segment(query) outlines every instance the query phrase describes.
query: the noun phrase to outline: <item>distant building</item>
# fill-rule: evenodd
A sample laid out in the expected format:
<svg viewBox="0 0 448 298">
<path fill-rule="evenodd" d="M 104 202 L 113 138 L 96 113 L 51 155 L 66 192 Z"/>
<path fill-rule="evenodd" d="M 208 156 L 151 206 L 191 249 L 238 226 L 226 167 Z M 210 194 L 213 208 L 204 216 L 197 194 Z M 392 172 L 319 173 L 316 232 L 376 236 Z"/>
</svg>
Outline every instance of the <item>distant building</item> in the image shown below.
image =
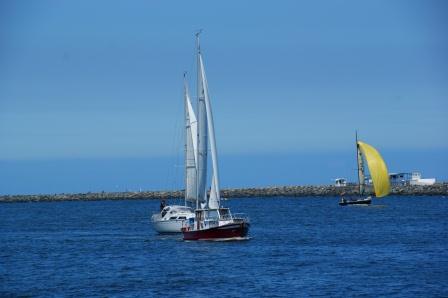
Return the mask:
<svg viewBox="0 0 448 298">
<path fill-rule="evenodd" d="M 347 180 L 344 178 L 336 178 L 335 181 L 335 186 L 338 187 L 347 186 Z"/>
<path fill-rule="evenodd" d="M 405 185 L 410 183 L 408 183 L 411 179 L 412 173 L 390 173 L 389 175 L 391 184 L 394 185 Z"/>
<path fill-rule="evenodd" d="M 404 172 L 402 173 L 390 173 L 389 176 L 391 185 L 432 185 L 436 182 L 436 178 L 421 178 L 421 172 Z M 345 178 L 335 178 L 335 186 L 337 187 L 350 185 Z M 367 174 L 364 179 L 365 185 L 372 185 L 372 178 Z"/>
<path fill-rule="evenodd" d="M 436 183 L 436 178 L 421 178 L 421 173 L 417 172 L 413 172 L 412 175 L 410 183 L 412 185 L 432 185 Z"/>
<path fill-rule="evenodd" d="M 413 172 L 411 173 L 390 173 L 389 175 L 391 184 L 394 185 L 432 185 L 436 182 L 436 178 L 421 178 L 421 173 L 419 172 Z"/>
</svg>

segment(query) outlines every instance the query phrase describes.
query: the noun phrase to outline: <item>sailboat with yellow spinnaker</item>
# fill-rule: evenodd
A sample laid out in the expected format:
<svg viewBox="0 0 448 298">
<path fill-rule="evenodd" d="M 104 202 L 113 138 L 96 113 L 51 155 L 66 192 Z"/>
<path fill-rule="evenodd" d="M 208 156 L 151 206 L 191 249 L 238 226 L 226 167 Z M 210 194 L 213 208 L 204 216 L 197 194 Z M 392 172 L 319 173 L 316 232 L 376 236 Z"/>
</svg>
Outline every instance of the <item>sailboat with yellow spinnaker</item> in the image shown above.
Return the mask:
<svg viewBox="0 0 448 298">
<path fill-rule="evenodd" d="M 356 135 L 357 156 L 358 172 L 358 178 L 359 192 L 360 196 L 363 196 L 365 191 L 365 172 L 364 161 L 366 162 L 368 167 L 374 189 L 375 197 L 380 198 L 386 196 L 390 193 L 390 183 L 389 176 L 386 164 L 378 151 L 372 146 L 366 143 L 360 141 L 359 142 Z M 346 200 L 343 196 L 338 204 L 342 206 L 351 205 L 369 205 L 371 202 L 371 196 L 354 200 Z"/>
<path fill-rule="evenodd" d="M 372 146 L 364 142 L 358 141 L 357 144 L 361 151 L 361 153 L 364 157 L 366 159 L 372 181 L 374 187 L 374 191 L 377 198 L 380 198 L 386 196 L 390 193 L 390 181 L 388 172 L 387 167 L 383 159 L 378 151 Z"/>
</svg>

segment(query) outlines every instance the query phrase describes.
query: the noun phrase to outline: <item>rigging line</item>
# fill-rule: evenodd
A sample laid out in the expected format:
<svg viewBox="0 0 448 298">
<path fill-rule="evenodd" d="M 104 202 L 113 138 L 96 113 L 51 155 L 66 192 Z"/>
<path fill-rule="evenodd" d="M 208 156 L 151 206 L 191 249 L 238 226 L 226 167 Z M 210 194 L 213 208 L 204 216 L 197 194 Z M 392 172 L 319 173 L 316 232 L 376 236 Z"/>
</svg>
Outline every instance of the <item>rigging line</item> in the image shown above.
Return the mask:
<svg viewBox="0 0 448 298">
<path fill-rule="evenodd" d="M 184 153 L 183 139 L 184 135 L 184 127 L 185 123 L 184 114 L 183 112 L 181 117 L 178 111 L 177 113 L 180 117 L 176 117 L 176 139 L 175 137 L 176 142 L 175 144 L 176 162 L 173 168 L 175 173 L 173 181 L 172 190 L 180 190 L 181 181 L 183 181 L 182 176 L 183 171 L 181 167 L 177 166 L 177 165 L 181 164 L 181 160 Z M 177 110 L 183 111 L 184 105 L 177 105 Z M 178 97 L 183 99 L 183 84 L 182 87 L 182 96 Z"/>
<path fill-rule="evenodd" d="M 169 153 L 170 166 L 168 167 L 166 176 L 165 187 L 173 191 L 176 187 L 176 180 L 178 180 L 177 169 L 174 165 L 178 164 L 179 162 L 178 150 L 179 138 L 180 129 L 179 128 L 180 119 L 184 119 L 180 113 L 181 107 L 184 105 L 179 104 L 178 98 L 183 98 L 183 94 L 182 96 L 176 96 L 175 104 L 173 105 L 177 107 L 174 109 L 174 122 L 173 127 L 172 136 Z"/>
<path fill-rule="evenodd" d="M 189 72 L 187 73 L 191 73 L 190 78 L 194 78 L 195 71 L 195 67 L 197 63 L 196 53 L 196 45 L 194 45 L 193 49 L 190 55 L 191 58 L 190 59 Z M 196 98 L 197 97 L 193 94 L 189 94 L 194 98 Z M 194 106 L 197 106 L 193 104 L 193 109 L 194 111 L 196 107 Z M 187 80 L 188 86 L 190 86 L 189 82 L 191 81 Z M 191 90 L 193 90 L 192 88 Z"/>
</svg>

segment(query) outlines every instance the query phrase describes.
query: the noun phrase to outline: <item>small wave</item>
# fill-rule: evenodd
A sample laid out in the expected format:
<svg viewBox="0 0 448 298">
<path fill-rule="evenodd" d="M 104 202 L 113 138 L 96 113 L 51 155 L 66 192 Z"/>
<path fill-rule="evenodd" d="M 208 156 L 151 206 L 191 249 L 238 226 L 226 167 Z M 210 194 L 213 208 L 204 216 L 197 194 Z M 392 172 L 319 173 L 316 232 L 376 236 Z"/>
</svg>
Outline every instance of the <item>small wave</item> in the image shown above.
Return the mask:
<svg viewBox="0 0 448 298">
<path fill-rule="evenodd" d="M 221 238 L 217 238 L 201 239 L 198 240 L 202 241 L 213 241 L 217 242 L 230 241 L 244 241 L 249 240 L 252 238 L 248 236 L 245 237 L 239 237 Z"/>
</svg>

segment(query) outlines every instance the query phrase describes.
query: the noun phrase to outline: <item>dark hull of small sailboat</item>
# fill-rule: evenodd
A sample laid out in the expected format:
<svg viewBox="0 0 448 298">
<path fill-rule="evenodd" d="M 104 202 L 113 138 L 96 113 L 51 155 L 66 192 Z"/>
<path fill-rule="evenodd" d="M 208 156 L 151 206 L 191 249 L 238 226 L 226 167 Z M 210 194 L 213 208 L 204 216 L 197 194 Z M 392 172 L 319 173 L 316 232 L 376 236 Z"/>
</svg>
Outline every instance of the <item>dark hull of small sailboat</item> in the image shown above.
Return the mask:
<svg viewBox="0 0 448 298">
<path fill-rule="evenodd" d="M 340 206 L 355 205 L 369 205 L 371 204 L 371 200 L 369 197 L 368 199 L 350 200 L 344 201 L 339 203 Z"/>
<path fill-rule="evenodd" d="M 183 234 L 183 239 L 186 240 L 228 240 L 245 238 L 248 233 L 250 225 L 248 222 L 241 222 L 239 223 L 230 223 L 219 227 L 209 228 L 211 229 L 197 230 L 189 231 L 185 229 L 182 230 Z"/>
</svg>

